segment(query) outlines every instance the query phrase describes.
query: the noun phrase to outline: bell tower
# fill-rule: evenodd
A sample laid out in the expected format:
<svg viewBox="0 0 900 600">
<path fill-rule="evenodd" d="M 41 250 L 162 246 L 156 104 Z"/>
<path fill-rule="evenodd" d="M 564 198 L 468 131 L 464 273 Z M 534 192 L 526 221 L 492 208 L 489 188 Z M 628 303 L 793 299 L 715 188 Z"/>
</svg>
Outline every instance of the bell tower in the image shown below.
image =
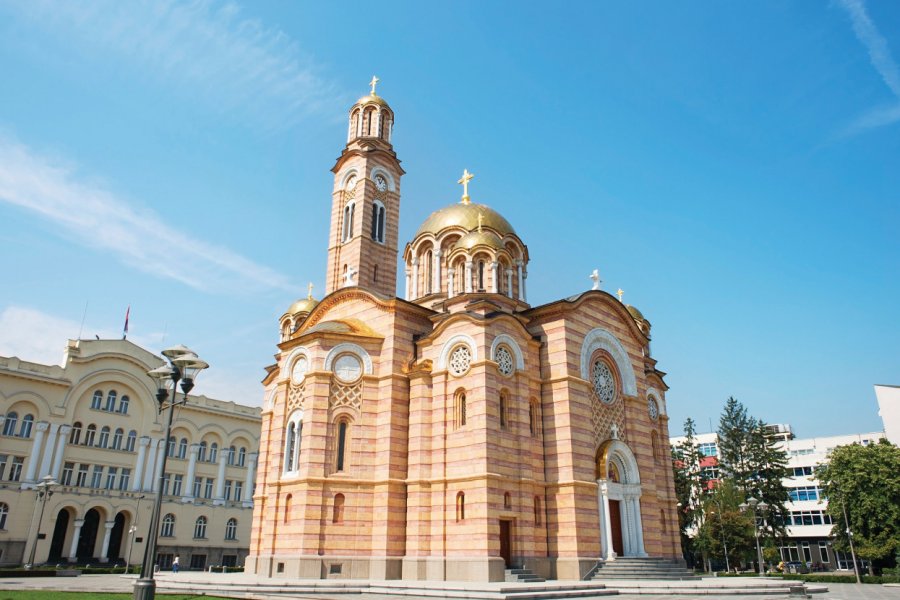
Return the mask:
<svg viewBox="0 0 900 600">
<path fill-rule="evenodd" d="M 370 94 L 359 99 L 349 111 L 349 124 L 347 144 L 332 170 L 334 181 L 326 285 L 326 294 L 343 287 L 360 286 L 390 297 L 396 296 L 396 282 L 400 193 L 400 178 L 404 174 L 391 143 L 394 120 L 394 113 L 385 100 L 376 94 L 375 88 L 379 80 L 373 76 Z"/>
</svg>

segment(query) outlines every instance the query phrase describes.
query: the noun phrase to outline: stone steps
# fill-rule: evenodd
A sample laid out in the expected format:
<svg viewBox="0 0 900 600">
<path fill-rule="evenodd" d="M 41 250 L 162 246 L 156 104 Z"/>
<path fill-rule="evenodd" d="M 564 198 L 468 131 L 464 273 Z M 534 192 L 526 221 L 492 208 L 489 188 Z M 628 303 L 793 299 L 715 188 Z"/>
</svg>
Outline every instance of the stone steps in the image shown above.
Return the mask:
<svg viewBox="0 0 900 600">
<path fill-rule="evenodd" d="M 597 565 L 585 580 L 594 581 L 619 580 L 643 580 L 696 581 L 701 578 L 687 570 L 681 561 L 671 559 L 655 558 L 633 558 L 627 557 L 601 563 Z"/>
<path fill-rule="evenodd" d="M 531 583 L 537 583 L 544 582 L 547 580 L 539 576 L 538 576 L 528 569 L 522 568 L 509 568 L 505 570 L 505 581 L 508 582 Z"/>
</svg>

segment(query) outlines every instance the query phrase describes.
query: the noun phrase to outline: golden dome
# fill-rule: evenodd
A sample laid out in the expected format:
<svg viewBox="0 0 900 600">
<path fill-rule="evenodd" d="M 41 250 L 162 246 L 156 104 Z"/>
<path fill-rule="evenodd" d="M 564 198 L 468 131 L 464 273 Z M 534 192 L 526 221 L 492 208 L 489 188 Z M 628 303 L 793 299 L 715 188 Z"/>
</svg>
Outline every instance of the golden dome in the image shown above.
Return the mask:
<svg viewBox="0 0 900 600">
<path fill-rule="evenodd" d="M 475 230 L 465 235 L 454 244 L 454 249 L 471 249 L 476 246 L 483 245 L 499 250 L 503 249 L 503 245 L 501 240 L 497 235 L 490 231 L 479 231 Z"/>
<path fill-rule="evenodd" d="M 308 313 L 312 311 L 318 303 L 318 301 L 310 297 L 296 300 L 287 310 L 287 314 L 294 315 L 300 313 Z"/>
<path fill-rule="evenodd" d="M 385 107 L 389 107 L 388 103 L 381 97 L 377 95 L 371 94 L 360 98 L 356 103 L 358 105 L 363 105 L 367 104 L 372 103 L 378 104 Z"/>
<path fill-rule="evenodd" d="M 420 227 L 414 237 L 427 233 L 437 234 L 444 229 L 451 227 L 460 227 L 468 231 L 476 231 L 479 226 L 479 213 L 482 217 L 481 224 L 483 228 L 492 230 L 501 237 L 510 234 L 515 234 L 513 227 L 506 219 L 493 209 L 483 204 L 466 203 L 456 203 L 432 213 Z"/>
<path fill-rule="evenodd" d="M 640 322 L 645 320 L 645 318 L 641 312 L 635 307 L 630 305 L 626 305 L 626 308 L 631 315 L 635 320 Z"/>
</svg>

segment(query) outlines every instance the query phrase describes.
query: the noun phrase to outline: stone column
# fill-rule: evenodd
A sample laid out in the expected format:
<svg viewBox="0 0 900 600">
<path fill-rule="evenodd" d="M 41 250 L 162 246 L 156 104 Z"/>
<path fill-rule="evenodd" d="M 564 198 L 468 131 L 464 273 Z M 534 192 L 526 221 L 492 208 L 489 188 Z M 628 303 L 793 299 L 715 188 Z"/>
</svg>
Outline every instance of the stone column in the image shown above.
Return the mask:
<svg viewBox="0 0 900 600">
<path fill-rule="evenodd" d="M 644 542 L 642 528 L 642 520 L 639 495 L 632 498 L 633 510 L 633 519 L 636 537 L 636 543 L 635 552 L 637 556 L 643 557 L 647 556 L 644 546 Z"/>
<path fill-rule="evenodd" d="M 515 263 L 517 264 L 518 282 L 518 286 L 519 290 L 518 299 L 524 302 L 525 300 L 524 278 L 523 273 L 523 261 L 519 260 Z"/>
<path fill-rule="evenodd" d="M 156 460 L 152 483 L 152 489 L 154 492 L 158 491 L 160 485 L 160 481 L 163 458 L 163 455 L 166 450 L 167 443 L 166 440 L 157 440 L 157 447 Z"/>
<path fill-rule="evenodd" d="M 465 293 L 472 293 L 472 268 L 473 264 L 471 260 L 467 260 L 465 263 L 465 276 L 464 289 Z"/>
<path fill-rule="evenodd" d="M 36 433 L 32 443 L 31 450 L 29 454 L 28 464 L 25 475 L 24 482 L 21 487 L 24 489 L 32 488 L 35 481 L 35 475 L 43 441 L 46 432 L 49 426 L 47 422 L 42 421 L 35 424 Z"/>
<path fill-rule="evenodd" d="M 498 262 L 496 261 L 492 261 L 491 266 L 492 275 L 491 290 L 492 293 L 498 293 L 499 285 L 498 279 L 499 275 Z"/>
<path fill-rule="evenodd" d="M 190 456 L 188 469 L 185 482 L 184 483 L 185 488 L 183 491 L 182 502 L 190 502 L 194 500 L 193 490 L 193 486 L 195 475 L 196 465 L 199 449 L 199 444 L 190 444 Z"/>
<path fill-rule="evenodd" d="M 405 271 L 405 299 L 410 302 L 411 299 L 411 271 L 407 268 Z"/>
<path fill-rule="evenodd" d="M 219 461 L 215 492 L 214 505 L 225 505 L 224 494 L 224 485 L 227 461 L 227 450 L 223 449 L 219 457 Z"/>
<path fill-rule="evenodd" d="M 150 441 L 149 437 L 143 436 L 138 441 L 138 452 L 134 470 L 134 478 L 132 483 L 131 490 L 136 492 L 142 489 L 141 485 L 145 459 L 146 449 Z"/>
<path fill-rule="evenodd" d="M 64 454 L 69 435 L 72 428 L 70 425 L 62 425 L 59 430 L 59 434 L 54 458 L 51 473 L 56 480 L 59 481 Z"/>
<path fill-rule="evenodd" d="M 99 561 L 102 563 L 107 563 L 109 559 L 107 557 L 112 530 L 115 525 L 115 521 L 105 521 L 104 526 L 105 530 L 100 554 Z"/>
<path fill-rule="evenodd" d="M 245 484 L 243 495 L 243 507 L 251 507 L 253 503 L 252 499 L 253 495 L 254 480 L 255 478 L 258 453 L 250 453 L 248 457 Z"/>
<path fill-rule="evenodd" d="M 145 491 L 152 491 L 155 466 L 156 453 L 154 452 L 155 440 L 150 439 L 146 455 L 146 462 L 144 474 L 144 479 L 142 489 Z"/>
<path fill-rule="evenodd" d="M 607 560 L 615 560 L 615 554 L 613 546 L 610 511 L 609 506 L 608 488 L 605 483 L 598 482 L 598 497 L 599 513 L 601 529 L 601 557 Z"/>
<path fill-rule="evenodd" d="M 435 250 L 433 256 L 433 270 L 432 293 L 441 293 L 441 263 L 440 259 L 443 253 L 439 250 Z"/>
<path fill-rule="evenodd" d="M 513 278 L 512 280 L 513 270 L 511 269 L 506 269 L 507 283 L 507 289 L 506 291 L 509 298 L 513 298 Z"/>
<path fill-rule="evenodd" d="M 418 298 L 419 263 L 419 260 L 416 256 L 412 261 L 412 300 Z"/>
<path fill-rule="evenodd" d="M 59 433 L 60 425 L 56 423 L 52 423 L 50 426 L 50 433 L 45 443 L 41 463 L 37 475 L 42 478 L 43 477 L 50 474 L 51 461 L 56 444 L 56 440 Z"/>
<path fill-rule="evenodd" d="M 448 298 L 452 298 L 455 294 L 455 288 L 454 284 L 455 274 L 455 269 L 448 266 Z"/>
<path fill-rule="evenodd" d="M 72 526 L 74 526 L 72 540 L 68 557 L 68 562 L 77 562 L 77 550 L 80 539 L 81 530 L 84 523 L 84 519 L 75 519 Z"/>
</svg>

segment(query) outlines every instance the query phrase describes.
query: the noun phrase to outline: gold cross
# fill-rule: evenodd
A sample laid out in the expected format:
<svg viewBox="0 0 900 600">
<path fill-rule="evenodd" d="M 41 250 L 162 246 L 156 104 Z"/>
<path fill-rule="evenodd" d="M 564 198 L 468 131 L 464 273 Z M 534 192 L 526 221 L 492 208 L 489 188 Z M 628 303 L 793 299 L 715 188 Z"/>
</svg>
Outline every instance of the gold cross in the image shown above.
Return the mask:
<svg viewBox="0 0 900 600">
<path fill-rule="evenodd" d="M 622 300 L 624 293 L 624 289 L 623 291 L 620 287 L 617 292 L 618 298 L 619 296 L 619 301 L 622 302 Z"/>
<path fill-rule="evenodd" d="M 483 213 L 479 212 L 477 217 L 478 221 L 478 232 L 481 233 L 482 231 L 483 217 Z"/>
<path fill-rule="evenodd" d="M 378 76 L 373 76 L 372 80 L 368 83 L 371 87 L 371 93 L 372 97 L 377 95 L 375 90 L 376 86 L 380 81 L 380 79 L 376 77 Z"/>
<path fill-rule="evenodd" d="M 464 191 L 462 198 L 462 204 L 469 204 L 470 200 L 468 192 L 468 183 L 475 175 L 470 173 L 465 168 L 464 170 L 463 176 L 459 179 L 457 183 L 463 185 Z"/>
<path fill-rule="evenodd" d="M 313 299 L 312 292 L 314 286 L 312 282 L 309 282 L 308 287 L 308 299 L 311 300 Z"/>
</svg>

